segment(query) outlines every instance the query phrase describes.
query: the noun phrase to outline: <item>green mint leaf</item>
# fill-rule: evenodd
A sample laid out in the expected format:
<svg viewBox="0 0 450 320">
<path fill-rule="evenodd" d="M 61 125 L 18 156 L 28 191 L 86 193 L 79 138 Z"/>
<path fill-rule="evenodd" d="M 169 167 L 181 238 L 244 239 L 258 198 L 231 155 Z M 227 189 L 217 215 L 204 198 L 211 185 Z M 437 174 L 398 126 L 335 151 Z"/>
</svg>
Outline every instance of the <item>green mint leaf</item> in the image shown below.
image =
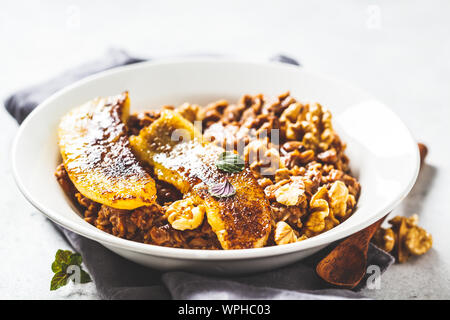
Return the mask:
<svg viewBox="0 0 450 320">
<path fill-rule="evenodd" d="M 58 272 L 57 274 L 56 272 L 51 281 L 50 290 L 52 291 L 57 289 L 67 284 L 68 275 L 64 272 Z"/>
<path fill-rule="evenodd" d="M 82 262 L 82 258 L 80 254 L 78 253 L 72 253 L 69 259 L 69 265 L 76 265 L 80 266 Z"/>
<path fill-rule="evenodd" d="M 81 269 L 80 283 L 87 283 L 92 281 L 90 275 L 85 271 Z"/>
<path fill-rule="evenodd" d="M 230 173 L 235 173 L 240 172 L 245 168 L 245 164 L 243 160 L 239 155 L 232 152 L 223 152 L 219 157 L 218 161 L 216 163 L 216 167 L 220 170 Z"/>
<path fill-rule="evenodd" d="M 62 268 L 61 264 L 55 261 L 52 264 L 51 268 L 54 273 L 57 273 L 63 271 Z"/>
<path fill-rule="evenodd" d="M 64 264 L 69 265 L 70 263 L 70 258 L 73 253 L 69 250 L 62 250 L 60 249 L 56 252 L 55 257 L 55 262 L 61 265 Z"/>
<path fill-rule="evenodd" d="M 67 273 L 68 266 L 77 266 L 80 271 L 80 276 L 79 283 L 87 283 L 92 281 L 91 278 L 87 272 L 83 270 L 81 266 L 82 262 L 82 256 L 78 253 L 74 253 L 69 250 L 58 250 L 55 255 L 55 260 L 51 266 L 52 271 L 55 273 L 51 281 L 50 290 L 55 290 L 67 284 L 71 274 Z M 75 278 L 71 280 L 75 282 Z"/>
</svg>

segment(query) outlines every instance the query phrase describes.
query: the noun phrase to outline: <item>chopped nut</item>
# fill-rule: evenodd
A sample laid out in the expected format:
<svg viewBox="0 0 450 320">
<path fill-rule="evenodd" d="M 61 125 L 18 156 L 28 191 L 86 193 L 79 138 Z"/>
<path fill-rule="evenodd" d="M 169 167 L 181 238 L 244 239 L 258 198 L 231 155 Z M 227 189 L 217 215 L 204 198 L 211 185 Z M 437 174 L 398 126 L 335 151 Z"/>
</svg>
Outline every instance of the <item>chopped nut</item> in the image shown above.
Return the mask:
<svg viewBox="0 0 450 320">
<path fill-rule="evenodd" d="M 297 119 L 297 117 L 303 107 L 301 103 L 291 103 L 288 108 L 285 109 L 282 113 L 280 117 L 280 121 L 284 122 L 286 121 L 290 121 L 291 123 L 295 123 Z"/>
<path fill-rule="evenodd" d="M 288 222 L 291 226 L 295 226 L 300 229 L 303 225 L 301 218 L 306 214 L 307 210 L 305 201 L 304 206 L 286 206 L 282 205 L 275 201 L 271 206 L 272 214 L 275 222 L 283 221 Z"/>
<path fill-rule="evenodd" d="M 289 141 L 285 143 L 284 143 L 282 147 L 282 151 L 285 153 L 291 152 L 295 150 L 304 151 L 304 147 L 302 143 L 299 141 Z"/>
<path fill-rule="evenodd" d="M 272 180 L 268 178 L 260 178 L 262 179 L 258 179 L 258 183 L 263 189 L 268 186 L 273 184 Z"/>
<path fill-rule="evenodd" d="M 253 173 L 259 176 L 262 175 L 266 175 L 273 176 L 280 167 L 280 156 L 278 150 L 272 147 L 269 142 L 265 139 L 259 139 L 251 141 L 245 148 L 244 151 L 244 156 L 245 162 L 250 163 L 250 167 Z"/>
<path fill-rule="evenodd" d="M 299 176 L 304 176 L 306 172 L 306 169 L 304 167 L 294 166 L 294 167 L 290 169 L 290 173 L 292 177 Z"/>
<path fill-rule="evenodd" d="M 267 109 L 267 111 L 268 111 L 276 115 L 276 116 L 280 116 L 283 111 L 291 104 L 297 101 L 292 97 L 291 97 L 289 91 L 285 93 L 278 96 L 278 101 L 276 101 L 270 105 Z"/>
<path fill-rule="evenodd" d="M 322 232 L 325 228 L 325 218 L 328 217 L 330 211 L 328 203 L 326 199 L 327 195 L 327 191 L 326 187 L 322 187 L 315 193 L 311 199 L 310 204 L 310 209 L 312 212 L 309 217 L 305 225 L 308 233 L 318 233 Z"/>
<path fill-rule="evenodd" d="M 325 218 L 325 227 L 323 231 L 327 231 L 330 230 L 336 226 L 340 224 L 339 220 L 336 219 L 333 215 L 331 211 L 330 211 L 329 215 Z"/>
<path fill-rule="evenodd" d="M 350 194 L 354 196 L 357 199 L 359 195 L 360 191 L 360 187 L 361 189 L 359 182 L 353 177 L 347 174 L 344 174 L 342 178 L 340 179 L 344 182 L 348 189 Z"/>
<path fill-rule="evenodd" d="M 286 223 L 282 221 L 279 221 L 276 226 L 274 238 L 277 245 L 287 244 L 289 243 L 293 243 L 297 241 L 297 237 L 295 234 L 294 230 Z"/>
<path fill-rule="evenodd" d="M 347 199 L 347 207 L 346 218 L 354 211 L 356 204 L 356 200 L 354 196 L 350 194 L 349 195 Z"/>
<path fill-rule="evenodd" d="M 225 109 L 228 105 L 228 102 L 225 100 L 221 100 L 210 104 L 204 108 L 200 109 L 198 115 L 197 113 L 198 120 L 202 120 L 204 124 L 208 127 L 212 124 L 217 122 L 221 120 L 223 113 Z"/>
<path fill-rule="evenodd" d="M 291 175 L 291 173 L 289 169 L 285 168 L 281 168 L 281 169 L 276 170 L 275 175 L 275 182 L 280 182 L 278 181 L 289 179 Z"/>
<path fill-rule="evenodd" d="M 308 150 L 301 152 L 297 149 L 292 152 L 287 154 L 284 158 L 284 163 L 286 167 L 291 169 L 295 166 L 303 165 L 314 160 L 315 156 L 315 154 L 313 150 Z"/>
<path fill-rule="evenodd" d="M 223 113 L 222 121 L 225 123 L 233 123 L 239 121 L 241 117 L 243 112 L 246 109 L 244 105 L 238 104 L 240 105 L 231 104 L 226 107 Z"/>
<path fill-rule="evenodd" d="M 347 202 L 349 194 L 346 185 L 340 181 L 335 181 L 328 192 L 329 197 L 330 201 L 330 208 L 334 216 L 342 218 L 346 216 L 347 210 Z"/>
<path fill-rule="evenodd" d="M 205 207 L 201 205 L 196 206 L 191 198 L 187 198 L 173 202 L 166 210 L 167 219 L 174 229 L 179 230 L 194 229 L 198 227 L 202 224 L 205 212 Z"/>
<path fill-rule="evenodd" d="M 280 181 L 275 184 L 270 185 L 265 188 L 264 190 L 266 197 L 270 200 L 275 200 L 275 192 L 282 186 L 290 182 L 288 181 L 290 180 L 286 179 Z"/>
<path fill-rule="evenodd" d="M 320 161 L 327 163 L 336 163 L 338 159 L 336 150 L 333 148 L 328 150 L 327 150 L 318 154 L 317 157 Z"/>
<path fill-rule="evenodd" d="M 197 115 L 198 114 L 200 110 L 200 106 L 193 104 L 187 103 L 185 103 L 178 107 L 177 111 L 185 118 L 189 121 L 193 123 L 198 118 Z"/>
<path fill-rule="evenodd" d="M 297 206 L 302 202 L 306 200 L 304 184 L 303 186 L 298 183 L 288 183 L 278 188 L 275 192 L 276 201 L 287 206 Z"/>
</svg>

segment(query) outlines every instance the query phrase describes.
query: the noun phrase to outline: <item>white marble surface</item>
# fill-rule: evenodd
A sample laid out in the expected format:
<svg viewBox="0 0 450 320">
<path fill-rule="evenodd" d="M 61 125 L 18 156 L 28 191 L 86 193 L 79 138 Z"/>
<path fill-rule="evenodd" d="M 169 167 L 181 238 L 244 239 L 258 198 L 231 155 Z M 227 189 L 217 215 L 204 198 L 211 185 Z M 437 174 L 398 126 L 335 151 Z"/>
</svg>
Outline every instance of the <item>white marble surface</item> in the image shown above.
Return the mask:
<svg viewBox="0 0 450 320">
<path fill-rule="evenodd" d="M 262 59 L 281 52 L 298 58 L 307 68 L 349 81 L 371 92 L 389 105 L 407 124 L 416 138 L 430 147 L 428 162 L 413 193 L 395 212 L 407 214 L 419 213 L 422 225 L 434 235 L 434 247 L 430 252 L 405 264 L 392 266 L 382 277 L 381 289 L 364 291 L 367 296 L 382 299 L 393 298 L 450 299 L 450 211 L 448 187 L 450 183 L 450 153 L 448 139 L 450 132 L 450 2 L 446 0 L 420 1 L 407 0 L 285 1 L 128 1 L 70 1 L 7 1 L 0 2 L 0 96 L 4 97 L 16 89 L 43 80 L 85 60 L 100 55 L 107 47 L 118 46 L 136 54 L 153 57 L 197 53 L 218 53 Z M 18 126 L 1 107 L 0 114 L 0 258 L 0 298 L 53 298 L 96 299 L 95 286 L 69 287 L 53 292 L 48 291 L 52 274 L 50 265 L 56 249 L 69 247 L 51 225 L 21 196 L 12 179 L 9 150 Z M 381 123 L 380 130 L 390 130 Z"/>
</svg>

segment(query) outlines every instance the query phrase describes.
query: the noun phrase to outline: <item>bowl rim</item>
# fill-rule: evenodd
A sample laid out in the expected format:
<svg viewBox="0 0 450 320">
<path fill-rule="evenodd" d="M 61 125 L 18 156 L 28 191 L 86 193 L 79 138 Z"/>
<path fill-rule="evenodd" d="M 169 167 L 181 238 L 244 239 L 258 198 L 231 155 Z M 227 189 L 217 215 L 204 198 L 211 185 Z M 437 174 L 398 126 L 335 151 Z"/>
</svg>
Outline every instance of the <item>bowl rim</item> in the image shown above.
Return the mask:
<svg viewBox="0 0 450 320">
<path fill-rule="evenodd" d="M 225 58 L 209 58 L 169 58 L 156 61 L 146 61 L 114 68 L 91 75 L 63 88 L 50 96 L 37 106 L 26 118 L 20 126 L 13 143 L 11 155 L 13 177 L 20 191 L 29 202 L 52 221 L 65 228 L 80 235 L 103 244 L 120 249 L 148 255 L 178 259 L 199 260 L 240 260 L 282 255 L 324 246 L 353 234 L 372 224 L 393 210 L 408 194 L 412 188 L 418 176 L 420 165 L 420 160 L 418 147 L 413 160 L 415 165 L 414 173 L 410 178 L 408 183 L 395 199 L 385 205 L 378 213 L 363 221 L 340 229 L 330 234 L 329 231 L 303 241 L 279 246 L 274 246 L 259 248 L 228 250 L 211 250 L 174 248 L 142 243 L 117 237 L 102 231 L 90 225 L 84 225 L 82 219 L 78 222 L 69 220 L 54 210 L 47 208 L 36 199 L 32 195 L 27 189 L 18 169 L 16 159 L 19 155 L 18 149 L 21 139 L 23 139 L 28 125 L 33 121 L 34 117 L 59 97 L 81 85 L 122 72 L 158 65 L 194 63 L 223 63 L 252 64 L 256 66 L 294 69 L 318 77 L 322 78 L 365 93 L 368 97 L 372 95 L 344 81 L 325 75 L 308 71 L 304 68 L 279 62 L 258 62 L 241 59 Z M 415 141 L 410 131 L 400 118 L 388 107 L 377 99 L 392 115 L 397 121 L 402 124 L 411 140 Z"/>
</svg>

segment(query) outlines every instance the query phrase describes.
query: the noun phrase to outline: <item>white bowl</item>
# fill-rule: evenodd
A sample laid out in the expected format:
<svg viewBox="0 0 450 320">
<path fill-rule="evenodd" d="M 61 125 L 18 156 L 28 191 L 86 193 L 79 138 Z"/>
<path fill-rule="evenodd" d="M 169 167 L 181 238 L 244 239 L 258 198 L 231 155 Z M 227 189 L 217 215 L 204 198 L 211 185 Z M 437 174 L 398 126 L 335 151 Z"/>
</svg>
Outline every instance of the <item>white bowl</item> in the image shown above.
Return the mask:
<svg viewBox="0 0 450 320">
<path fill-rule="evenodd" d="M 41 104 L 22 124 L 14 143 L 12 154 L 14 176 L 21 191 L 35 207 L 53 221 L 74 232 L 96 241 L 125 258 L 144 265 L 166 270 L 191 270 L 219 274 L 238 274 L 272 269 L 294 262 L 310 255 L 336 240 L 346 237 L 366 227 L 390 212 L 407 194 L 414 184 L 419 168 L 419 157 L 417 145 L 406 127 L 391 110 L 368 94 L 346 84 L 307 72 L 303 68 L 277 63 L 252 63 L 239 61 L 200 59 L 181 61 L 147 62 L 119 68 L 88 77 L 58 92 Z M 60 160 L 57 142 L 57 125 L 61 117 L 72 108 L 95 97 L 117 94 L 129 89 L 132 109 L 156 108 L 165 104 L 180 104 L 186 101 L 202 104 L 224 98 L 234 102 L 244 93 L 274 95 L 290 90 L 292 95 L 301 101 L 317 101 L 331 110 L 336 130 L 348 145 L 347 151 L 353 172 L 359 179 L 362 189 L 356 212 L 346 221 L 329 231 L 301 242 L 286 245 L 252 249 L 220 251 L 177 249 L 139 243 L 119 238 L 99 230 L 82 219 L 67 198 L 54 177 L 54 171 Z"/>
</svg>

